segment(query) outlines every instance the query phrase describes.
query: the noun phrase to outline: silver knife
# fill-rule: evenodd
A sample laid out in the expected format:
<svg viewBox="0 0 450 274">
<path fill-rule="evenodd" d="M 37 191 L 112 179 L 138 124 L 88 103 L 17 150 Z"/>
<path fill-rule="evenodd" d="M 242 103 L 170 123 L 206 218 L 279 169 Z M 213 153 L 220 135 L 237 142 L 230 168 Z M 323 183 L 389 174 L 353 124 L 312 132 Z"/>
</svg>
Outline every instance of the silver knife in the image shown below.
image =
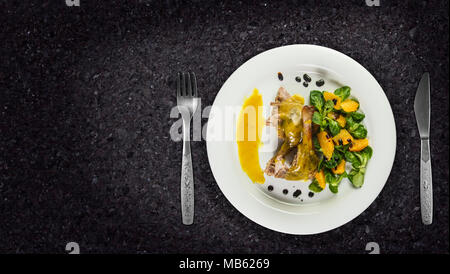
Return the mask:
<svg viewBox="0 0 450 274">
<path fill-rule="evenodd" d="M 431 160 L 429 137 L 430 127 L 430 82 L 429 73 L 424 73 L 419 84 L 414 101 L 414 108 L 420 136 L 421 140 L 421 152 L 420 175 L 420 192 L 421 210 L 422 222 L 426 225 L 432 224 L 433 206 L 432 179 Z"/>
</svg>

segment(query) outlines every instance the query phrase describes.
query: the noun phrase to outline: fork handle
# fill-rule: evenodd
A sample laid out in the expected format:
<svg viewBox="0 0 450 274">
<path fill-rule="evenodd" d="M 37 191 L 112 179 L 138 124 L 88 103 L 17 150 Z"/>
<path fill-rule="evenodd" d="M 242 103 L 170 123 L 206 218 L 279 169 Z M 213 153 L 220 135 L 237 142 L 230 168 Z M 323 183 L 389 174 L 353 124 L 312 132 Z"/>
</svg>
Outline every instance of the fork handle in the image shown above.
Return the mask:
<svg viewBox="0 0 450 274">
<path fill-rule="evenodd" d="M 181 202 L 182 220 L 183 224 L 188 225 L 193 224 L 194 208 L 194 186 L 193 173 L 191 153 L 190 140 L 190 119 L 183 119 L 183 154 L 182 158 L 181 181 Z"/>
<path fill-rule="evenodd" d="M 433 202 L 432 181 L 431 158 L 429 140 L 428 138 L 425 139 L 421 139 L 421 153 L 420 176 L 420 192 L 421 210 L 422 222 L 426 225 L 432 224 Z"/>
</svg>

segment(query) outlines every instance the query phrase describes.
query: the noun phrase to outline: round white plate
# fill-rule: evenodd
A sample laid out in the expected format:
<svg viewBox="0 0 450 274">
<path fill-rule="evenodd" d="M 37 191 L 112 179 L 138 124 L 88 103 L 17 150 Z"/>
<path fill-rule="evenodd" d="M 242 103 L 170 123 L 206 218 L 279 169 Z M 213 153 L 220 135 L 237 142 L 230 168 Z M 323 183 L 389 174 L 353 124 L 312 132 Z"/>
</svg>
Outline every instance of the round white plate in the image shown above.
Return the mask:
<svg viewBox="0 0 450 274">
<path fill-rule="evenodd" d="M 206 135 L 208 157 L 212 172 L 221 190 L 234 207 L 244 215 L 255 222 L 267 228 L 284 233 L 305 235 L 319 233 L 339 227 L 361 214 L 375 199 L 381 191 L 390 173 L 394 159 L 396 147 L 396 134 L 394 118 L 390 105 L 381 87 L 372 75 L 361 65 L 349 57 L 335 50 L 315 45 L 290 45 L 269 50 L 257 55 L 246 62 L 235 71 L 224 84 L 216 97 L 210 113 Z M 364 184 L 360 189 L 355 189 L 346 178 L 340 183 L 338 195 L 333 194 L 327 189 L 310 197 L 308 188 L 309 182 L 288 181 L 267 176 L 264 184 L 254 184 L 242 170 L 239 161 L 235 137 L 236 127 L 236 120 L 230 109 L 234 109 L 238 113 L 246 97 L 250 96 L 254 88 L 258 89 L 263 98 L 263 105 L 268 109 L 270 102 L 274 100 L 279 86 L 285 87 L 290 94 L 301 94 L 305 99 L 305 103 L 309 103 L 309 92 L 314 89 L 332 91 L 343 85 L 351 86 L 351 95 L 356 97 L 360 103 L 360 108 L 366 115 L 364 122 L 368 130 L 368 137 L 374 153 L 368 164 Z M 263 138 L 264 145 L 260 148 L 260 160 L 262 169 L 275 152 L 274 138 Z M 307 88 L 303 86 L 304 79 L 299 84 L 294 78 L 307 73 L 312 79 Z M 315 81 L 325 79 L 325 86 L 317 87 Z M 294 198 L 293 194 L 298 188 L 302 194 Z M 278 79 L 277 72 L 283 73 L 283 82 Z M 268 191 L 268 185 L 273 185 L 274 190 Z M 282 190 L 287 190 L 288 194 L 283 194 Z M 268 110 L 265 115 L 270 115 Z"/>
</svg>

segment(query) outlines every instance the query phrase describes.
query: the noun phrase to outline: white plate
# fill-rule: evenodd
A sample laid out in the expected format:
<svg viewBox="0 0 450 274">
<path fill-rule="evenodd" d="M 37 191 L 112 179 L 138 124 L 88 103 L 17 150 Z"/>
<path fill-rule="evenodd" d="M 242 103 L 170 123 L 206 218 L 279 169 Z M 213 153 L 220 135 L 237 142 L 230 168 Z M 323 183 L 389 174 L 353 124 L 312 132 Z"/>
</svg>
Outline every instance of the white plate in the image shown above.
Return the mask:
<svg viewBox="0 0 450 274">
<path fill-rule="evenodd" d="M 300 235 L 320 233 L 341 226 L 361 214 L 375 199 L 381 191 L 390 173 L 394 159 L 396 147 L 396 134 L 394 118 L 390 105 L 381 87 L 372 75 L 361 65 L 349 57 L 337 51 L 323 47 L 311 45 L 290 45 L 269 50 L 258 55 L 247 61 L 228 78 L 217 95 L 210 113 L 206 135 L 208 157 L 212 172 L 221 190 L 234 207 L 244 215 L 255 222 L 270 229 L 281 232 Z M 235 140 L 222 138 L 225 132 L 234 137 L 236 123 L 225 122 L 223 109 L 233 107 L 238 110 L 256 87 L 262 95 L 264 106 L 268 106 L 274 98 L 279 87 L 283 86 L 292 94 L 296 93 L 302 95 L 309 104 L 309 92 L 314 89 L 332 91 L 343 84 L 351 87 L 351 95 L 359 99 L 361 109 L 366 115 L 365 122 L 373 155 L 368 164 L 363 187 L 359 189 L 353 188 L 346 178 L 341 182 L 338 194 L 334 195 L 327 189 L 311 197 L 307 195 L 309 182 L 296 182 L 277 179 L 266 176 L 266 182 L 262 185 L 253 183 L 241 169 L 237 153 L 237 144 Z M 263 152 L 268 147 L 273 147 L 273 143 L 263 145 L 260 152 L 261 168 L 275 152 Z M 304 72 L 311 76 L 312 81 L 307 88 L 295 80 L 295 76 L 303 76 Z M 325 85 L 317 88 L 315 81 L 319 79 L 325 79 Z M 295 198 L 291 195 L 297 188 L 303 192 L 299 197 Z M 278 71 L 283 74 L 284 80 L 280 81 L 277 76 Z M 268 184 L 275 188 L 272 192 L 267 191 Z M 287 195 L 281 194 L 283 189 L 289 190 Z"/>
</svg>

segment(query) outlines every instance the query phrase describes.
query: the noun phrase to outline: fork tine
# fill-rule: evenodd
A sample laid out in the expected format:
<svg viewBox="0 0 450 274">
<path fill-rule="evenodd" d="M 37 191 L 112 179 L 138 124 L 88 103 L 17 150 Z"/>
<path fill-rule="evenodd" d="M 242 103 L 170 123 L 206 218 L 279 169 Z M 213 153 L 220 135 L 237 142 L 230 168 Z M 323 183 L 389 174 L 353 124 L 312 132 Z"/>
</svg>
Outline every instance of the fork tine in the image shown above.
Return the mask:
<svg viewBox="0 0 450 274">
<path fill-rule="evenodd" d="M 187 78 L 187 96 L 191 96 L 193 95 L 192 92 L 192 88 L 190 75 L 189 71 L 187 74 L 186 72 Z"/>
<path fill-rule="evenodd" d="M 192 75 L 191 80 L 192 78 L 193 94 L 194 97 L 198 97 L 197 88 L 197 84 L 196 77 L 194 72 L 191 72 Z"/>
<path fill-rule="evenodd" d="M 177 97 L 180 97 L 181 95 L 181 74 L 179 71 L 177 74 Z"/>
<path fill-rule="evenodd" d="M 184 73 L 181 73 L 181 96 L 186 96 L 186 90 L 185 77 Z"/>
</svg>

